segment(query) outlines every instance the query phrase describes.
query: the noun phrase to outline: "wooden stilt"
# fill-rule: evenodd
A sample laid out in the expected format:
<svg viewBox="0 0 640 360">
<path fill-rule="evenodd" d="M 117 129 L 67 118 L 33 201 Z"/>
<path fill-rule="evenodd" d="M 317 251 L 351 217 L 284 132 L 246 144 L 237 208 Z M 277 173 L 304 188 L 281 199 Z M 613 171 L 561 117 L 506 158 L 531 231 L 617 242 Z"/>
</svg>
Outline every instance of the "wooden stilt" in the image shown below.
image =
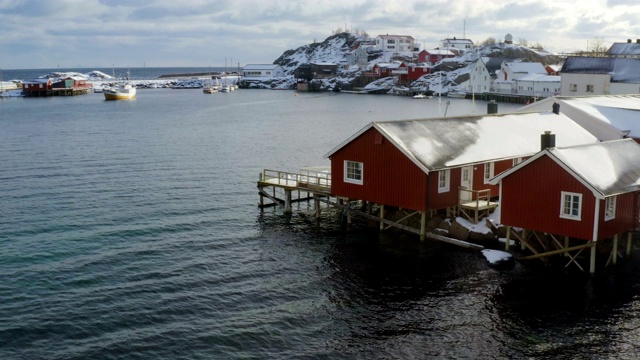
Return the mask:
<svg viewBox="0 0 640 360">
<path fill-rule="evenodd" d="M 616 266 L 618 254 L 618 234 L 615 234 L 613 240 L 612 258 L 612 264 Z"/>
<path fill-rule="evenodd" d="M 314 193 L 314 202 L 315 216 L 316 218 L 320 218 L 321 214 L 320 201 L 318 195 Z"/>
<path fill-rule="evenodd" d="M 564 248 L 568 248 L 569 246 L 569 237 L 567 236 L 565 236 L 564 241 Z M 565 253 L 565 257 L 569 257 L 570 255 L 569 253 Z"/>
<path fill-rule="evenodd" d="M 420 240 L 423 241 L 425 240 L 426 236 L 426 222 L 427 217 L 426 215 L 426 211 L 422 211 L 421 214 L 421 221 L 420 236 Z"/>
<path fill-rule="evenodd" d="M 596 251 L 596 247 L 597 243 L 591 248 L 590 259 L 590 269 L 589 271 L 591 275 L 595 274 Z"/>
<path fill-rule="evenodd" d="M 291 207 L 292 199 L 292 191 L 289 189 L 285 189 L 285 201 L 284 212 L 287 213 L 292 213 L 292 205 Z"/>
<path fill-rule="evenodd" d="M 527 239 L 527 231 L 528 230 L 524 229 L 522 231 L 522 239 L 525 240 Z M 521 251 L 523 251 L 527 248 L 526 247 L 525 241 L 521 241 Z"/>
<path fill-rule="evenodd" d="M 511 226 L 507 226 L 506 238 L 505 247 L 505 251 L 509 251 L 510 247 L 510 245 L 511 229 L 512 229 Z"/>
<path fill-rule="evenodd" d="M 380 205 L 380 230 L 383 231 L 384 229 L 384 221 L 383 223 L 384 217 L 384 204 Z"/>
<path fill-rule="evenodd" d="M 627 237 L 626 255 L 628 258 L 631 254 L 632 248 L 632 232 L 628 232 Z"/>
</svg>

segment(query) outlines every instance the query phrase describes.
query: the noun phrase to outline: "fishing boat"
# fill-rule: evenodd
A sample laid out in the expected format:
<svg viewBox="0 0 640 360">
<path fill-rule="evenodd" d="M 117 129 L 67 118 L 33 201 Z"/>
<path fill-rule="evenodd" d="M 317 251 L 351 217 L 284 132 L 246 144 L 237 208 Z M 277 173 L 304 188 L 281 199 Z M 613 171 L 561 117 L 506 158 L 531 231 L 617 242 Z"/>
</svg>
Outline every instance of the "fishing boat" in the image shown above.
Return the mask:
<svg viewBox="0 0 640 360">
<path fill-rule="evenodd" d="M 129 82 L 125 82 L 127 83 L 122 84 L 115 88 L 110 88 L 102 90 L 105 97 L 105 100 L 120 100 L 135 99 L 137 91 L 135 87 L 133 87 Z"/>
<path fill-rule="evenodd" d="M 105 97 L 105 100 L 122 100 L 135 99 L 136 97 L 137 89 L 130 83 L 129 78 L 129 72 L 128 76 L 125 81 L 114 88 L 106 88 L 102 91 Z"/>
<path fill-rule="evenodd" d="M 203 87 L 203 93 L 207 94 L 211 94 L 216 93 L 220 90 L 220 86 L 216 77 L 216 85 L 212 84 L 211 80 L 210 78 L 207 82 Z"/>
</svg>

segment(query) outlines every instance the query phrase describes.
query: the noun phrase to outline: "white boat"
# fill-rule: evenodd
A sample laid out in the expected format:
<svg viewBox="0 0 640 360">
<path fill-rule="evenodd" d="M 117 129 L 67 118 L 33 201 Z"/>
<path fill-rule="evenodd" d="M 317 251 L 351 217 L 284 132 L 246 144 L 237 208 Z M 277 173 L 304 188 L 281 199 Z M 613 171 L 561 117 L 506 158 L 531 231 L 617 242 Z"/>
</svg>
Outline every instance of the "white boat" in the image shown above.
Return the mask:
<svg viewBox="0 0 640 360">
<path fill-rule="evenodd" d="M 221 92 L 227 92 L 231 91 L 230 86 L 225 84 L 226 85 L 222 85 L 219 90 Z"/>
<path fill-rule="evenodd" d="M 120 100 L 135 99 L 137 91 L 135 87 L 134 87 L 128 82 L 127 82 L 115 88 L 103 89 L 103 93 L 105 97 L 105 100 Z"/>
<path fill-rule="evenodd" d="M 216 85 L 212 84 L 211 79 L 208 79 L 206 83 L 204 85 L 202 89 L 204 94 L 211 94 L 216 93 L 218 92 L 220 87 L 218 83 L 216 78 Z"/>
<path fill-rule="evenodd" d="M 466 92 L 460 91 L 452 91 L 447 94 L 447 97 L 456 98 L 466 98 L 467 94 Z"/>
<path fill-rule="evenodd" d="M 417 94 L 413 96 L 412 95 L 412 99 L 428 99 L 432 98 L 432 96 L 428 96 L 423 94 Z"/>
</svg>

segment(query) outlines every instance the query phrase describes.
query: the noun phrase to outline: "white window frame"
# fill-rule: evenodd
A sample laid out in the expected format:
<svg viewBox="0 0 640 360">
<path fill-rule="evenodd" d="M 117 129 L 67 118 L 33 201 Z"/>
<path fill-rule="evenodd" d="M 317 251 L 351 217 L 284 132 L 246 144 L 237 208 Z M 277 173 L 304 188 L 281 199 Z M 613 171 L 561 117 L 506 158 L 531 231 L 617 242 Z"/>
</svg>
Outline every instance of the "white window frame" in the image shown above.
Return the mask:
<svg viewBox="0 0 640 360">
<path fill-rule="evenodd" d="M 560 218 L 568 219 L 573 220 L 581 220 L 582 197 L 582 193 L 567 192 L 563 191 L 561 192 L 560 211 Z M 578 204 L 577 209 L 577 214 L 573 214 L 573 210 L 572 212 L 574 202 Z M 566 205 L 568 200 L 568 207 Z"/>
<path fill-rule="evenodd" d="M 595 92 L 594 91 L 595 86 L 591 84 L 587 84 L 586 87 L 586 92 L 591 93 Z"/>
<path fill-rule="evenodd" d="M 523 158 L 521 157 L 517 157 L 519 158 L 514 158 L 512 161 L 512 166 L 515 166 L 523 162 Z"/>
<path fill-rule="evenodd" d="M 492 179 L 494 176 L 494 163 L 492 162 L 488 163 L 485 163 L 484 166 L 483 172 L 484 182 L 485 184 L 489 183 L 490 179 Z"/>
<path fill-rule="evenodd" d="M 576 92 L 577 90 L 577 84 L 569 84 L 569 90 L 573 92 Z"/>
<path fill-rule="evenodd" d="M 446 170 L 442 170 L 438 171 L 438 193 L 442 193 L 450 191 L 450 171 L 451 170 L 447 169 Z"/>
<path fill-rule="evenodd" d="M 346 160 L 344 162 L 344 182 L 349 183 L 361 185 L 363 184 L 364 170 L 364 164 L 361 162 Z M 359 179 L 354 175 L 358 175 L 353 171 L 349 172 L 350 165 L 357 165 L 359 169 Z"/>
<path fill-rule="evenodd" d="M 615 219 L 616 215 L 617 200 L 617 196 L 610 196 L 612 197 L 607 197 L 605 201 L 605 211 L 604 220 L 607 221 Z"/>
</svg>

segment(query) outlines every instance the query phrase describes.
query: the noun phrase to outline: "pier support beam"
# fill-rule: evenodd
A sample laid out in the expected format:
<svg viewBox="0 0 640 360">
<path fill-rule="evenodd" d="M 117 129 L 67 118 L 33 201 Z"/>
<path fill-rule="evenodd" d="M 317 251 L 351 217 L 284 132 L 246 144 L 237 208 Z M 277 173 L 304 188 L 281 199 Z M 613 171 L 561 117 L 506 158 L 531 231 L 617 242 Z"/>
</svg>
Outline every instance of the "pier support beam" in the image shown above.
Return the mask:
<svg viewBox="0 0 640 360">
<path fill-rule="evenodd" d="M 420 240 L 423 241 L 425 240 L 426 236 L 426 229 L 427 217 L 427 213 L 426 211 L 422 211 L 421 214 L 421 219 L 420 236 Z"/>
<path fill-rule="evenodd" d="M 567 236 L 565 236 L 564 241 L 564 248 L 569 248 L 569 237 Z M 565 253 L 565 257 L 570 257 L 570 255 L 567 251 L 567 253 Z"/>
<path fill-rule="evenodd" d="M 591 247 L 590 258 L 590 269 L 589 271 L 591 275 L 595 274 L 596 256 L 596 247 L 597 243 L 593 243 L 595 244 Z"/>
<path fill-rule="evenodd" d="M 292 193 L 290 189 L 285 189 L 285 199 L 284 212 L 287 213 L 292 213 L 292 208 L 291 204 L 292 200 Z"/>
<path fill-rule="evenodd" d="M 511 235 L 511 231 L 512 227 L 511 226 L 507 226 L 506 233 L 505 250 L 506 251 L 508 252 L 510 249 L 510 244 L 511 238 L 510 240 Z"/>
<path fill-rule="evenodd" d="M 384 229 L 384 221 L 383 223 L 384 217 L 384 204 L 383 204 L 381 205 L 380 206 L 380 231 L 383 231 Z"/>
<path fill-rule="evenodd" d="M 627 237 L 627 239 L 626 254 L 628 258 L 631 254 L 632 248 L 632 232 L 628 232 Z"/>
<path fill-rule="evenodd" d="M 611 257 L 612 255 L 612 264 L 616 266 L 618 254 L 618 234 L 615 234 L 613 240 L 613 247 Z"/>
<path fill-rule="evenodd" d="M 321 214 L 320 201 L 318 195 L 314 193 L 313 197 L 314 199 L 315 218 L 320 218 Z"/>
</svg>

